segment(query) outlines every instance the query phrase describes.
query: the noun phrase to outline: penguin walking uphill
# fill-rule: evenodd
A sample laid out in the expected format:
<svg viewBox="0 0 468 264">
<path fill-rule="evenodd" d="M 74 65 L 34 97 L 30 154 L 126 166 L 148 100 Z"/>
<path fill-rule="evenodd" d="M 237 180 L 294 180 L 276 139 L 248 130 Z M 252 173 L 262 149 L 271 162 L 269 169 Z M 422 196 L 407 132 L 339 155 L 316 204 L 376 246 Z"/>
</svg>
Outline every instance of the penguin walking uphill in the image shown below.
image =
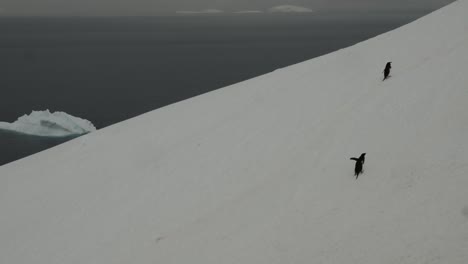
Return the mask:
<svg viewBox="0 0 468 264">
<path fill-rule="evenodd" d="M 350 160 L 352 160 L 356 161 L 355 168 L 355 173 L 356 179 L 358 178 L 359 174 L 362 174 L 363 170 L 363 165 L 365 161 L 365 157 L 366 153 L 362 153 L 360 157 L 359 158 L 355 158 L 355 157 L 350 158 Z"/>
<path fill-rule="evenodd" d="M 384 73 L 384 77 L 383 81 L 385 81 L 390 75 L 390 71 L 392 67 L 391 64 L 393 62 L 387 62 L 387 63 L 383 72 Z"/>
</svg>

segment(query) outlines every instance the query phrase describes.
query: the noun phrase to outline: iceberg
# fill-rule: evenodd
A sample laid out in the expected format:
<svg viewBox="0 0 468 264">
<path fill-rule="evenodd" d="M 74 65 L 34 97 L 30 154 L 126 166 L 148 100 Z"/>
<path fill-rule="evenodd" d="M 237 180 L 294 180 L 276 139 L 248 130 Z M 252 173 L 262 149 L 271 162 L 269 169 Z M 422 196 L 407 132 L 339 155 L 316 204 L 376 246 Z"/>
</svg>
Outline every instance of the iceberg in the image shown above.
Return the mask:
<svg viewBox="0 0 468 264">
<path fill-rule="evenodd" d="M 263 13 L 263 11 L 257 10 L 245 10 L 241 11 L 233 12 L 236 14 L 259 14 Z"/>
<path fill-rule="evenodd" d="M 176 11 L 176 14 L 217 14 L 224 13 L 224 11 L 223 10 L 215 9 L 204 9 L 206 10 L 196 11 L 191 11 L 193 10 L 186 11 L 184 10 L 180 11 Z"/>
<path fill-rule="evenodd" d="M 268 12 L 273 13 L 309 13 L 314 11 L 310 9 L 305 7 L 290 5 L 279 5 L 281 6 L 276 6 L 269 9 Z"/>
<path fill-rule="evenodd" d="M 32 111 L 30 115 L 24 115 L 19 118 L 14 123 L 0 122 L 0 130 L 4 130 L 14 132 L 31 135 L 50 137 L 62 137 L 85 134 L 96 130 L 95 126 L 90 121 L 70 115 L 64 112 L 51 112 L 48 110 L 43 111 Z"/>
</svg>

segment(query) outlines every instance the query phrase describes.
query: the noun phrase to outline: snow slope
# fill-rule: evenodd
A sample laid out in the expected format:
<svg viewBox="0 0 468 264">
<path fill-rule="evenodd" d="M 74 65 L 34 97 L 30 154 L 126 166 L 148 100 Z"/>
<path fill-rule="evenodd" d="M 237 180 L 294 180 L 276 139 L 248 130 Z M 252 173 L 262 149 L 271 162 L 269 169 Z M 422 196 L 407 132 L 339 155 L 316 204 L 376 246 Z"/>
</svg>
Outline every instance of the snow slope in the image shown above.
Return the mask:
<svg viewBox="0 0 468 264">
<path fill-rule="evenodd" d="M 468 79 L 468 0 L 461 0 L 413 23 L 352 47 L 142 115 L 0 168 L 0 264 L 126 263 L 218 264 L 223 263 L 263 264 L 306 263 L 468 263 L 468 247 Z M 357 181 L 353 176 L 353 162 L 348 158 L 367 152 L 364 174 Z M 382 71 L 386 61 L 393 61 L 392 78 L 382 83 Z"/>
<path fill-rule="evenodd" d="M 52 137 L 62 137 L 85 134 L 97 130 L 90 121 L 69 115 L 69 114 L 62 112 L 56 112 L 50 113 L 49 109 L 44 111 L 34 111 L 29 115 L 23 115 L 16 121 L 12 123 L 0 122 L 0 130 L 3 130 L 32 135 Z"/>
</svg>

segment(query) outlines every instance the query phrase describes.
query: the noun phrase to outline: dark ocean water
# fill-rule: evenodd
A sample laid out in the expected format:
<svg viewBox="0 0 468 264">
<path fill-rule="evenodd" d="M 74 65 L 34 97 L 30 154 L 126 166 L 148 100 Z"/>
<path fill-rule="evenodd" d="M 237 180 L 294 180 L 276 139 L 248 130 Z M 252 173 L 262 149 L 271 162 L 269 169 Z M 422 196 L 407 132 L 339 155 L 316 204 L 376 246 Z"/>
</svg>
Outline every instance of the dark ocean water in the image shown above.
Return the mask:
<svg viewBox="0 0 468 264">
<path fill-rule="evenodd" d="M 272 71 L 276 69 L 316 57 L 356 43 L 403 25 L 425 14 L 425 12 L 409 13 L 347 14 L 277 15 L 187 16 L 159 17 L 81 18 L 0 18 L 0 121 L 12 122 L 22 115 L 37 110 L 63 111 L 75 116 L 90 120 L 98 129 L 157 108 Z M 60 143 L 69 139 L 53 139 L 0 132 L 0 165 L 31 154 Z"/>
</svg>

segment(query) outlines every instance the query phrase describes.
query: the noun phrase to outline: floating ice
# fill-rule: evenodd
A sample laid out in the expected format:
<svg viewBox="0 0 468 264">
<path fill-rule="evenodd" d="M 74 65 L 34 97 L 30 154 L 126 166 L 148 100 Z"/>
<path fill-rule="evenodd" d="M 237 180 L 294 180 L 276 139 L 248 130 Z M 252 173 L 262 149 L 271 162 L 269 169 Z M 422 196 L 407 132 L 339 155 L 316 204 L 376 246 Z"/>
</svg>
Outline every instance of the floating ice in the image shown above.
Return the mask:
<svg viewBox="0 0 468 264">
<path fill-rule="evenodd" d="M 51 113 L 48 109 L 44 111 L 34 111 L 29 115 L 25 115 L 19 118 L 14 123 L 0 122 L 0 129 L 21 133 L 40 136 L 59 137 L 85 134 L 96 130 L 95 126 L 90 121 L 69 115 L 69 114 L 62 112 L 55 112 Z"/>
<path fill-rule="evenodd" d="M 236 14 L 258 14 L 263 13 L 263 11 L 257 10 L 245 10 L 241 11 L 233 12 Z"/>
<path fill-rule="evenodd" d="M 224 11 L 223 10 L 215 9 L 204 9 L 206 10 L 194 11 L 190 11 L 192 10 L 186 11 L 176 11 L 177 14 L 215 14 L 224 13 Z"/>
<path fill-rule="evenodd" d="M 314 11 L 310 9 L 305 7 L 290 5 L 279 5 L 281 6 L 276 6 L 269 9 L 268 11 L 272 13 L 309 13 Z"/>
</svg>

